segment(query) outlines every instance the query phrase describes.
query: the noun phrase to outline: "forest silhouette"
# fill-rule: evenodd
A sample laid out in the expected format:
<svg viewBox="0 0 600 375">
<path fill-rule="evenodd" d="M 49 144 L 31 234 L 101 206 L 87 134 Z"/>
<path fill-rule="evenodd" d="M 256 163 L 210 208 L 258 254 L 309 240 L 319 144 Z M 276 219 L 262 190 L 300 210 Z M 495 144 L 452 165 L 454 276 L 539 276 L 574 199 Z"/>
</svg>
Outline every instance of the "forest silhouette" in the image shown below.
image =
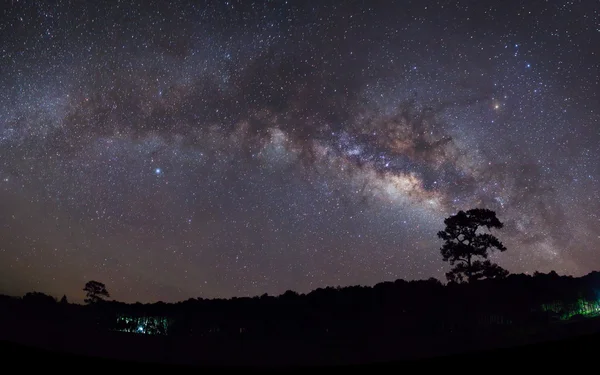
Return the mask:
<svg viewBox="0 0 600 375">
<path fill-rule="evenodd" d="M 560 276 L 556 273 L 512 274 L 486 259 L 492 250 L 505 251 L 504 245 L 495 236 L 482 229 L 503 228 L 493 211 L 474 209 L 456 214 L 445 220 L 446 228 L 437 235 L 445 242 L 441 248 L 442 259 L 454 267 L 446 274 L 449 282 L 445 285 L 436 279 L 384 282 L 371 286 L 325 287 L 302 295 L 290 290 L 280 295 L 219 299 L 192 298 L 178 303 L 128 303 L 106 300 L 110 295 L 105 284 L 92 280 L 84 286 L 87 305 L 70 304 L 64 295 L 59 302 L 53 297 L 39 292 L 28 293 L 21 298 L 0 296 L 1 338 L 69 348 L 81 349 L 87 342 L 90 353 L 140 357 L 148 356 L 180 361 L 231 359 L 234 352 L 250 361 L 260 358 L 259 350 L 283 360 L 293 354 L 298 361 L 309 357 L 315 361 L 326 358 L 377 359 L 445 354 L 474 347 L 500 345 L 508 342 L 556 337 L 578 332 L 573 323 L 578 323 L 581 330 L 600 329 L 600 323 L 594 317 L 600 314 L 599 292 L 600 272 L 594 272 L 582 277 Z M 130 342 L 126 347 L 119 347 L 116 343 Z M 337 349 L 339 356 L 327 356 Z"/>
</svg>

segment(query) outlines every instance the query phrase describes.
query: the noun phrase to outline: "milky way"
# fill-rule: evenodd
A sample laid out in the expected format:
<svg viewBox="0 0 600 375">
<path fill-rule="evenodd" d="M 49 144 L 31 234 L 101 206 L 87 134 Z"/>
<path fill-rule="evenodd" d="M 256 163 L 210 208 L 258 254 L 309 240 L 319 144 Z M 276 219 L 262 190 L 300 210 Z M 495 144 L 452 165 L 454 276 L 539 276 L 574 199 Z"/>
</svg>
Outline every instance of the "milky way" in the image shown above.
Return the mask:
<svg viewBox="0 0 600 375">
<path fill-rule="evenodd" d="M 436 232 L 443 228 L 443 218 L 462 209 L 485 207 L 495 210 L 506 227 L 497 234 L 509 250 L 492 258 L 512 272 L 549 271 L 577 275 L 600 269 L 600 51 L 600 14 L 593 1 L 471 2 L 284 1 L 174 2 L 39 2 L 14 0 L 3 8 L 0 28 L 0 293 L 17 294 L 36 290 L 81 301 L 86 280 L 102 280 L 115 298 L 124 301 L 175 301 L 193 297 L 223 297 L 282 293 L 288 289 L 304 292 L 323 286 L 370 285 L 386 280 L 443 277 L 448 267 L 441 260 Z"/>
</svg>

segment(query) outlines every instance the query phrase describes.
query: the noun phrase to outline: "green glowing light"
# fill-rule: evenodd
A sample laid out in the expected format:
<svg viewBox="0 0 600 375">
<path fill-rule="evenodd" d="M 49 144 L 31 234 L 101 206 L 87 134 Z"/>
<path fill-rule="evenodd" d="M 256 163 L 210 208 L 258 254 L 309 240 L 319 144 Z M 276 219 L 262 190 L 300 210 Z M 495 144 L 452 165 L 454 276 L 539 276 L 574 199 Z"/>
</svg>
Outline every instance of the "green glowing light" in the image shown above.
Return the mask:
<svg viewBox="0 0 600 375">
<path fill-rule="evenodd" d="M 598 316 L 600 315 L 600 301 L 591 301 L 580 298 L 575 303 L 565 306 L 561 301 L 557 302 L 542 304 L 541 309 L 546 312 L 552 312 L 558 315 L 560 320 L 568 320 L 577 315 L 580 315 L 587 318 Z"/>
</svg>

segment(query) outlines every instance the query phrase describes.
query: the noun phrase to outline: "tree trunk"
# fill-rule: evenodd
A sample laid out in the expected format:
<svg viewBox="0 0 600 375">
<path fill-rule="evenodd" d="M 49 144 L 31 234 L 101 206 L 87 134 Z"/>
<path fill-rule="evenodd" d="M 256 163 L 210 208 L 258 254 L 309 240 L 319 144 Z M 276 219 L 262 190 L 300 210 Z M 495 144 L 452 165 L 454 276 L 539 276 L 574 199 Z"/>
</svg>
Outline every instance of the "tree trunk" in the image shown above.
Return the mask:
<svg viewBox="0 0 600 375">
<path fill-rule="evenodd" d="M 467 259 L 468 263 L 467 274 L 469 284 L 470 283 L 472 282 L 472 271 L 471 260 L 471 256 L 469 255 Z"/>
</svg>

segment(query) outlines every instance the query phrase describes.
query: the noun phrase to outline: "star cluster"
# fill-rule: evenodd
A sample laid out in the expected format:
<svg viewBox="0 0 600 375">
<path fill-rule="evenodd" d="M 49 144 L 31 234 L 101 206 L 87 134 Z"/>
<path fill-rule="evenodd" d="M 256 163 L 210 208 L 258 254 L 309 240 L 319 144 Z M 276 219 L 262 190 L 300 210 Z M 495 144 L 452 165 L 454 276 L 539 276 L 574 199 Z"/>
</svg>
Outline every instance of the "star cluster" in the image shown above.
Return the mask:
<svg viewBox="0 0 600 375">
<path fill-rule="evenodd" d="M 600 12 L 591 1 L 490 2 L 442 1 L 365 2 L 361 1 L 82 2 L 78 1 L 39 2 L 14 0 L 1 11 L 0 36 L 0 292 L 15 294 L 36 290 L 80 299 L 82 285 L 91 278 L 105 282 L 114 298 L 125 301 L 175 301 L 191 297 L 222 297 L 281 293 L 290 288 L 303 292 L 329 285 L 372 284 L 386 280 L 443 277 L 446 265 L 441 260 L 436 232 L 442 229 L 444 218 L 460 209 L 483 207 L 495 210 L 506 227 L 499 235 L 509 250 L 493 259 L 512 272 L 550 271 L 578 275 L 600 268 L 597 252 L 600 242 Z"/>
</svg>

